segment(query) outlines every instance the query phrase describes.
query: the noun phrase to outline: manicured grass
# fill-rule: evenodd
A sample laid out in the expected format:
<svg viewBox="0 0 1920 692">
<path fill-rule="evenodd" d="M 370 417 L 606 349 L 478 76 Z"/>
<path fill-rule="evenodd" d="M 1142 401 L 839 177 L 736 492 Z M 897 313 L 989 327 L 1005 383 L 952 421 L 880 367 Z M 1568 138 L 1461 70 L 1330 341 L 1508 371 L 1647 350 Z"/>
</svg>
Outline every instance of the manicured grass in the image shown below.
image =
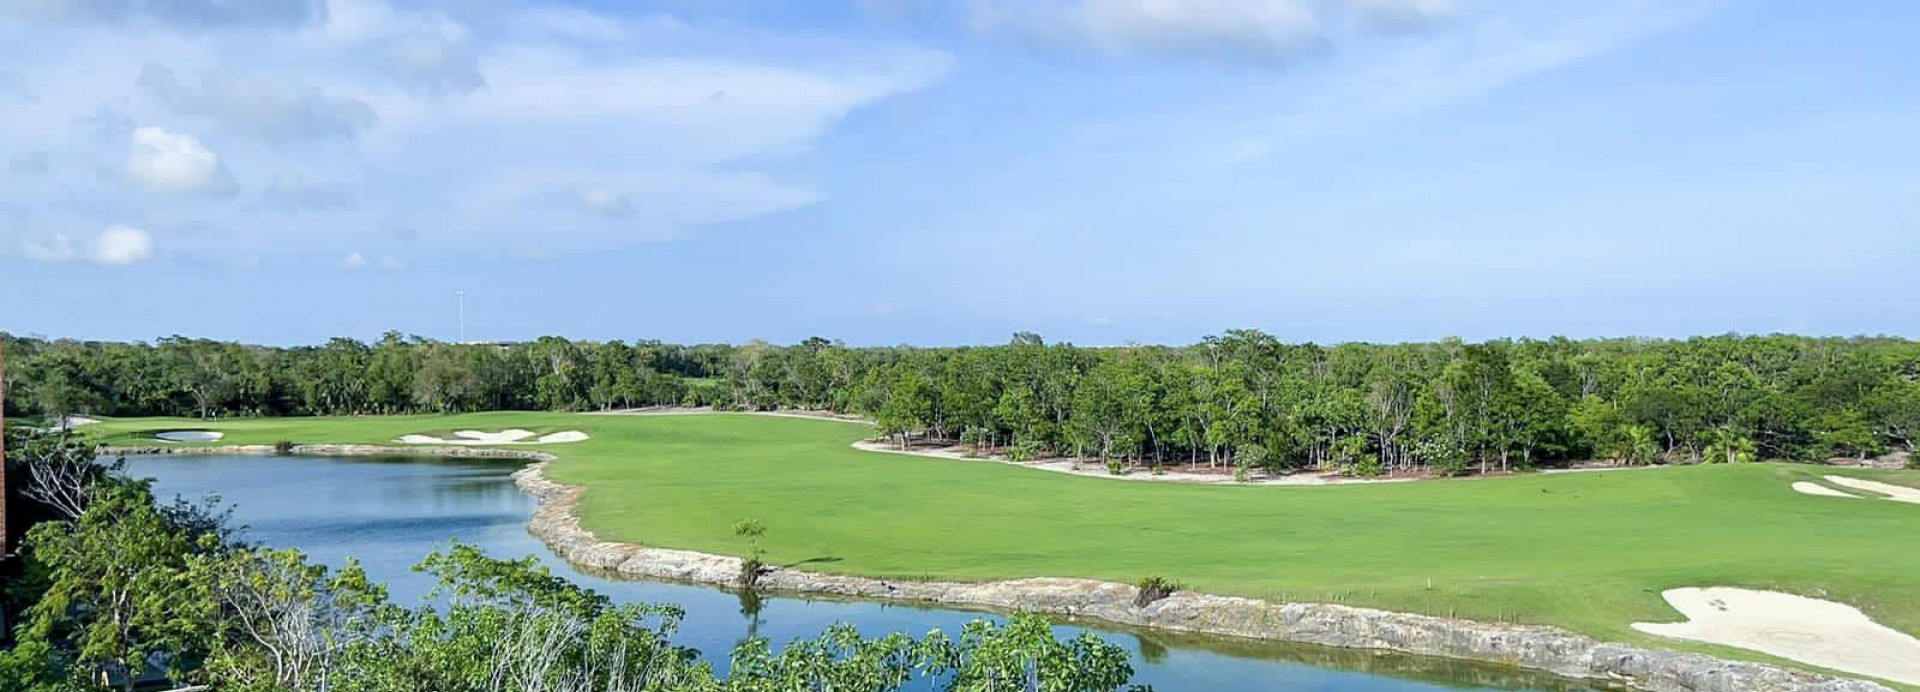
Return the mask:
<svg viewBox="0 0 1920 692">
<path fill-rule="evenodd" d="M 1144 575 L 1165 575 L 1198 591 L 1284 600 L 1324 601 L 1464 618 L 1558 625 L 1611 640 L 1704 649 L 1635 633 L 1629 623 L 1676 619 L 1659 595 L 1665 588 L 1714 585 L 1783 590 L 1847 602 L 1903 632 L 1920 632 L 1920 551 L 1914 548 L 1920 505 L 1813 497 L 1790 491 L 1789 483 L 1835 472 L 1920 486 L 1920 473 L 1850 471 L 1777 464 L 1686 467 L 1354 486 L 1276 488 L 1120 482 L 977 463 L 862 452 L 848 446 L 872 431 L 863 424 L 739 415 L 637 417 L 507 413 L 471 415 L 215 422 L 141 420 L 109 421 L 96 428 L 117 443 L 165 429 L 204 428 L 228 432 L 223 444 L 298 442 L 381 443 L 406 433 L 470 429 L 584 430 L 591 442 L 537 447 L 563 456 L 551 469 L 552 478 L 589 487 L 581 506 L 583 523 L 604 539 L 729 554 L 746 551 L 729 527 L 744 517 L 762 521 L 769 560 L 819 571 L 903 578 L 992 579 L 1061 575 L 1131 582 Z"/>
</svg>

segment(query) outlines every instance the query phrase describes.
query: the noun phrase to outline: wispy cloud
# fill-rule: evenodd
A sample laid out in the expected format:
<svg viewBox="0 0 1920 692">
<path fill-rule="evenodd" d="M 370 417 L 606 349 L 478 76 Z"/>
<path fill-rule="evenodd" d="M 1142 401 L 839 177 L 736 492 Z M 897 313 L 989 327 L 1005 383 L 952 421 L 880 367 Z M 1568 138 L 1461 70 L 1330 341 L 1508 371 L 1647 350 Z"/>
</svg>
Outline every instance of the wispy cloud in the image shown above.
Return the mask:
<svg viewBox="0 0 1920 692">
<path fill-rule="evenodd" d="M 62 165 L 45 172 L 37 155 L 13 158 L 0 173 L 37 182 L 0 188 L 0 206 L 39 209 L 47 228 L 99 228 L 132 217 L 158 228 L 195 223 L 203 233 L 167 237 L 169 257 L 360 252 L 369 267 L 423 248 L 507 251 L 533 246 L 549 253 L 676 239 L 698 229 L 806 206 L 833 194 L 815 178 L 787 174 L 853 113 L 939 82 L 952 62 L 940 51 L 863 38 L 774 34 L 718 23 L 702 27 L 660 14 L 619 13 L 551 3 L 401 3 L 390 0 L 263 0 L 243 3 L 188 0 L 163 3 L 0 3 L 0 39 L 22 58 L 8 66 L 9 92 L 33 93 L 35 100 L 11 100 L 0 152 L 38 152 Z M 22 248 L 28 239 L 23 228 L 0 228 L 0 247 Z M 555 203 L 554 190 L 573 190 L 564 204 Z M 50 197 L 87 202 L 47 206 Z"/>
<path fill-rule="evenodd" d="M 369 105 L 359 99 L 336 97 L 312 87 L 301 88 L 266 80 L 219 73 L 203 76 L 197 84 L 184 81 L 168 68 L 150 63 L 142 72 L 138 82 L 176 115 L 201 118 L 239 134 L 275 141 L 301 141 L 353 137 L 377 123 L 377 116 Z"/>
<path fill-rule="evenodd" d="M 1717 0 L 1567 0 L 1549 7 L 1513 4 L 1458 7 L 1446 2 L 1355 2 L 1357 7 L 1376 6 L 1372 11 L 1408 12 L 1407 20 L 1430 24 L 1444 22 L 1446 27 L 1373 49 L 1342 54 L 1324 68 L 1329 74 L 1311 91 L 1290 95 L 1248 133 L 1222 143 L 1222 161 L 1237 163 L 1278 153 L 1295 142 L 1318 140 L 1331 134 L 1359 132 L 1408 116 L 1490 92 L 1511 83 L 1577 63 L 1625 47 L 1645 37 L 1697 21 L 1722 4 Z"/>
</svg>

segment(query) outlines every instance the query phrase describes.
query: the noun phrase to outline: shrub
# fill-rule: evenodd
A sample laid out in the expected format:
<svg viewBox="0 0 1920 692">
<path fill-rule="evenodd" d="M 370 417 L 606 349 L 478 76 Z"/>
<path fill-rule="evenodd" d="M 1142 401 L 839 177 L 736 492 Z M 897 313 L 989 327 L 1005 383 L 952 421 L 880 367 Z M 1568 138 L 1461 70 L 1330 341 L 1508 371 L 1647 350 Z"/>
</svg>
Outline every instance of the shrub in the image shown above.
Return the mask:
<svg viewBox="0 0 1920 692">
<path fill-rule="evenodd" d="M 969 457 L 978 457 L 982 450 L 991 445 L 994 435 L 992 430 L 979 426 L 972 426 L 964 430 L 960 437 L 961 443 L 966 447 L 965 454 Z"/>
<path fill-rule="evenodd" d="M 1351 470 L 1352 475 L 1362 477 L 1377 477 L 1383 474 L 1383 468 L 1380 462 L 1377 458 L 1369 457 L 1363 459 L 1352 465 Z"/>
<path fill-rule="evenodd" d="M 1021 440 L 1007 450 L 1006 455 L 1009 461 L 1021 462 L 1041 458 L 1046 452 L 1046 446 L 1040 442 L 1029 440 Z"/>
<path fill-rule="evenodd" d="M 1142 608 L 1169 597 L 1181 589 L 1180 585 L 1162 576 L 1154 575 L 1142 578 L 1136 582 L 1136 595 L 1134 601 L 1134 606 Z"/>
<path fill-rule="evenodd" d="M 283 456 L 292 455 L 295 445 L 292 441 L 279 441 L 274 444 L 274 451 L 276 455 Z"/>
<path fill-rule="evenodd" d="M 738 584 L 742 589 L 749 590 L 756 588 L 759 577 L 765 568 L 765 564 L 761 558 L 756 556 L 749 556 L 743 559 L 740 573 L 738 577 Z"/>
<path fill-rule="evenodd" d="M 1431 461 L 1431 467 L 1438 474 L 1444 476 L 1463 476 L 1468 474 L 1471 469 L 1470 461 L 1464 456 L 1448 455 Z M 1377 460 L 1372 463 L 1378 466 Z"/>
<path fill-rule="evenodd" d="M 1110 475 L 1119 476 L 1124 474 L 1126 470 L 1126 466 L 1122 461 L 1110 459 L 1106 461 L 1106 467 Z"/>
<path fill-rule="evenodd" d="M 1906 460 L 1905 467 L 1912 470 L 1920 470 L 1920 455 L 1909 455 Z"/>
<path fill-rule="evenodd" d="M 765 530 L 763 525 L 755 519 L 744 519 L 735 523 L 732 528 L 734 535 L 748 539 L 748 553 L 743 559 L 740 573 L 738 577 L 739 586 L 745 589 L 753 589 L 765 567 L 764 552 L 759 543 L 759 538 L 764 535 Z"/>
<path fill-rule="evenodd" d="M 1234 481 L 1244 483 L 1251 481 L 1250 468 L 1247 464 L 1240 464 L 1235 467 L 1234 474 Z"/>
</svg>

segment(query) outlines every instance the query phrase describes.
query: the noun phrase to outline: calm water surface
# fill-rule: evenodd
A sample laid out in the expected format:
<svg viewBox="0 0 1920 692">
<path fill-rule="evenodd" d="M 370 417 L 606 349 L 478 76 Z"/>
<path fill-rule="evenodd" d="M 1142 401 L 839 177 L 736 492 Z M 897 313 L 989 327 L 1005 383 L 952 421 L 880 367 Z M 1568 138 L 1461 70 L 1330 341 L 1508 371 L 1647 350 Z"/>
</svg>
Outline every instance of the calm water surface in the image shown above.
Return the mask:
<svg viewBox="0 0 1920 692">
<path fill-rule="evenodd" d="M 852 623 L 869 635 L 898 631 L 918 635 L 937 627 L 954 633 L 965 622 L 990 615 L 888 604 L 768 598 L 756 619 L 743 615 L 739 598 L 717 589 L 676 584 L 612 580 L 578 571 L 556 558 L 524 530 L 534 502 L 508 478 L 517 465 L 501 462 L 235 457 L 143 457 L 129 460 L 134 475 L 156 478 L 156 492 L 163 500 L 179 494 L 193 500 L 215 493 L 233 507 L 250 540 L 277 547 L 297 547 L 318 560 L 337 565 L 350 556 L 359 559 L 372 577 L 387 582 L 396 601 L 414 603 L 432 584 L 409 568 L 427 554 L 456 540 L 477 545 L 497 557 L 537 556 L 543 563 L 583 585 L 622 600 L 679 604 L 688 614 L 677 641 L 721 658 L 751 630 L 778 642 L 814 635 L 835 622 Z M 1594 688 L 1507 669 L 1432 659 L 1312 647 L 1274 645 L 1150 633 L 1094 630 L 1135 654 L 1136 681 L 1164 691 L 1431 692 L 1442 690 L 1523 690 L 1583 692 Z"/>
</svg>

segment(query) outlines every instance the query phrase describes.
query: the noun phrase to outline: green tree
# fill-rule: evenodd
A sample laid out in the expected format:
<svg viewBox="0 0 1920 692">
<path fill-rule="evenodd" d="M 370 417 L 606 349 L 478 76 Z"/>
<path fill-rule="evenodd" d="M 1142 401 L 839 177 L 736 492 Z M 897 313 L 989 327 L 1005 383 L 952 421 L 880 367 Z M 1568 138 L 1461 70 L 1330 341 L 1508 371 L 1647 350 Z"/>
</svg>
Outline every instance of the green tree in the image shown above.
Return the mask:
<svg viewBox="0 0 1920 692">
<path fill-rule="evenodd" d="M 101 489 L 94 502 L 76 521 L 43 523 L 31 530 L 27 542 L 34 560 L 45 568 L 48 589 L 27 614 L 27 637 L 41 641 L 72 641 L 76 663 L 108 671 L 129 691 L 134 677 L 152 662 L 178 666 L 208 646 L 206 624 L 215 618 L 209 601 L 197 597 L 188 558 L 211 547 L 207 537 L 192 535 L 170 524 L 143 485 L 118 481 Z"/>
</svg>

